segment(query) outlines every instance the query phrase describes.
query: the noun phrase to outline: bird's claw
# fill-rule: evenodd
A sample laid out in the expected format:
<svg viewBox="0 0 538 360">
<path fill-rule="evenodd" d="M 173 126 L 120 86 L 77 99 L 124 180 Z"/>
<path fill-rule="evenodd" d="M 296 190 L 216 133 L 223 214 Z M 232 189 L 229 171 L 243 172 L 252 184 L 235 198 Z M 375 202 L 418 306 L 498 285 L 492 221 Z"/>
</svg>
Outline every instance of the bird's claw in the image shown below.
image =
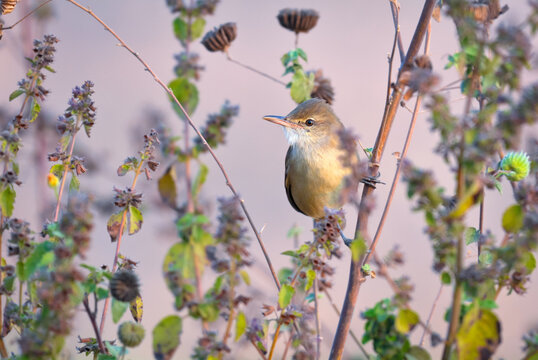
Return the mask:
<svg viewBox="0 0 538 360">
<path fill-rule="evenodd" d="M 371 176 L 362 178 L 360 181 L 361 182 L 366 185 L 373 187 L 374 189 L 376 188 L 376 184 L 381 184 L 385 185 L 385 183 L 383 181 L 379 180 L 380 175 L 379 171 L 375 176 Z"/>
</svg>

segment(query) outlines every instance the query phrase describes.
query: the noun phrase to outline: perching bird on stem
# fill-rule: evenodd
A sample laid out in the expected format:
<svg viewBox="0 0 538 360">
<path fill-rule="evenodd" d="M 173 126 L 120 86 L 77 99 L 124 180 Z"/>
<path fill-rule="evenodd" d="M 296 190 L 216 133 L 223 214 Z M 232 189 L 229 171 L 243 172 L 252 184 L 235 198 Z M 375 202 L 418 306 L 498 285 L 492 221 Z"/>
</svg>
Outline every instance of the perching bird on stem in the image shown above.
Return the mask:
<svg viewBox="0 0 538 360">
<path fill-rule="evenodd" d="M 310 99 L 300 104 L 286 116 L 265 116 L 264 119 L 283 126 L 289 145 L 285 161 L 285 187 L 288 200 L 294 209 L 316 220 L 325 216 L 324 207 L 336 209 L 343 206 L 340 193 L 344 185 L 344 178 L 352 173 L 351 165 L 358 163 L 358 155 L 354 152 L 350 154 L 344 150 L 339 133 L 345 128 L 331 108 L 323 99 Z M 344 156 L 351 157 L 343 160 Z"/>
</svg>

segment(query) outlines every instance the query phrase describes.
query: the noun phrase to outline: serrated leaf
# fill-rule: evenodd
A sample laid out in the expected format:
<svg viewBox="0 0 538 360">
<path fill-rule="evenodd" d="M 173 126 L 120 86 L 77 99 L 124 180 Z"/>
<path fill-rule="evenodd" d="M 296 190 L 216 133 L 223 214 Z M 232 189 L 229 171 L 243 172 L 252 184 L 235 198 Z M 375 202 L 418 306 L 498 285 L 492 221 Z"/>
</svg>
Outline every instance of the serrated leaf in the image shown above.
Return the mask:
<svg viewBox="0 0 538 360">
<path fill-rule="evenodd" d="M 143 222 L 143 218 L 142 214 L 139 209 L 134 206 L 130 205 L 128 208 L 128 215 L 129 231 L 129 235 L 133 235 L 139 231 L 141 227 Z"/>
<path fill-rule="evenodd" d="M 306 278 L 307 280 L 305 288 L 305 291 L 308 291 L 313 285 L 313 283 L 316 277 L 316 273 L 313 269 L 309 269 L 306 274 L 307 277 Z"/>
<path fill-rule="evenodd" d="M 209 170 L 207 166 L 203 164 L 200 164 L 200 167 L 192 186 L 192 195 L 195 199 L 196 198 L 202 186 L 205 182 L 207 178 L 207 175 Z"/>
<path fill-rule="evenodd" d="M 183 42 L 183 41 L 187 40 L 188 34 L 188 25 L 184 20 L 179 17 L 177 17 L 173 22 L 173 27 L 174 33 L 177 39 Z"/>
<path fill-rule="evenodd" d="M 39 103 L 34 99 L 32 103 L 31 110 L 30 123 L 36 120 L 41 110 L 41 107 Z"/>
<path fill-rule="evenodd" d="M 11 101 L 15 99 L 26 92 L 25 91 L 24 89 L 17 89 L 11 93 L 9 97 L 9 101 Z"/>
<path fill-rule="evenodd" d="M 7 185 L 2 191 L 0 194 L 0 206 L 2 211 L 2 215 L 5 217 L 11 217 L 11 216 L 13 212 L 15 199 L 16 197 L 16 193 L 12 186 L 13 185 Z"/>
<path fill-rule="evenodd" d="M 395 326 L 396 330 L 403 334 L 407 334 L 417 325 L 419 321 L 419 317 L 417 313 L 410 309 L 401 309 L 398 314 L 395 321 Z"/>
<path fill-rule="evenodd" d="M 477 242 L 480 236 L 480 234 L 478 230 L 476 228 L 472 227 L 467 227 L 464 234 L 466 245 L 468 245 Z"/>
<path fill-rule="evenodd" d="M 177 178 L 175 169 L 173 165 L 170 165 L 167 169 L 163 175 L 158 181 L 158 190 L 162 200 L 164 202 L 170 207 L 175 208 L 176 206 L 177 191 L 176 182 Z"/>
<path fill-rule="evenodd" d="M 114 298 L 112 298 L 111 310 L 112 314 L 112 318 L 114 323 L 118 323 L 121 318 L 126 311 L 129 306 L 129 303 L 120 301 Z"/>
<path fill-rule="evenodd" d="M 285 309 L 290 303 L 295 293 L 295 288 L 288 284 L 283 284 L 279 292 L 279 300 L 278 298 L 279 305 L 281 309 Z"/>
<path fill-rule="evenodd" d="M 456 337 L 457 343 L 457 358 L 463 360 L 480 359 L 482 354 L 493 354 L 500 342 L 500 324 L 494 313 L 488 310 L 481 309 L 475 305 L 465 315 Z"/>
<path fill-rule="evenodd" d="M 196 86 L 188 81 L 188 79 L 179 77 L 173 80 L 168 84 L 168 86 L 189 115 L 194 112 L 198 104 L 199 99 L 198 90 Z M 171 100 L 174 108 L 178 115 L 183 118 L 184 114 L 172 98 Z"/>
<path fill-rule="evenodd" d="M 515 233 L 520 230 L 523 226 L 524 218 L 524 212 L 522 208 L 518 203 L 509 207 L 504 213 L 502 219 L 502 226 L 505 231 L 509 233 Z"/>
<path fill-rule="evenodd" d="M 156 359 L 170 360 L 180 343 L 180 336 L 182 329 L 182 321 L 180 317 L 176 315 L 169 315 L 161 320 L 155 327 L 152 332 L 153 336 L 153 352 Z"/>
<path fill-rule="evenodd" d="M 246 317 L 244 313 L 240 311 L 237 315 L 236 319 L 235 328 L 235 339 L 236 343 L 245 332 L 247 327 L 247 321 Z"/>
<path fill-rule="evenodd" d="M 107 222 L 107 230 L 110 236 L 112 242 L 115 242 L 119 235 L 121 224 L 123 217 L 124 214 L 126 210 L 123 210 L 110 216 L 109 220 Z"/>
<path fill-rule="evenodd" d="M 206 22 L 204 18 L 200 17 L 198 17 L 192 22 L 191 27 L 191 41 L 193 41 L 199 38 L 203 33 Z"/>
<path fill-rule="evenodd" d="M 138 295 L 135 299 L 130 302 L 129 308 L 132 316 L 135 321 L 139 323 L 142 321 L 143 311 L 143 301 L 140 295 Z"/>
</svg>

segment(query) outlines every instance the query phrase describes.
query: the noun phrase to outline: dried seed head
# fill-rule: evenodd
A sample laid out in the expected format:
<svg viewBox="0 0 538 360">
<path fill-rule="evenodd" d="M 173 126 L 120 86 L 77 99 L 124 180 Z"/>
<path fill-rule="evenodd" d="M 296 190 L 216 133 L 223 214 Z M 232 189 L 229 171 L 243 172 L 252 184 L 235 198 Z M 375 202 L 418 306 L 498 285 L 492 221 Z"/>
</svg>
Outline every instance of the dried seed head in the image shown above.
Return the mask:
<svg viewBox="0 0 538 360">
<path fill-rule="evenodd" d="M 205 47 L 208 51 L 212 52 L 221 51 L 226 52 L 231 43 L 234 41 L 237 35 L 237 28 L 236 23 L 230 22 L 222 25 L 206 33 L 201 42 Z"/>
<path fill-rule="evenodd" d="M 135 347 L 139 345 L 142 341 L 144 339 L 145 333 L 144 327 L 140 324 L 132 322 L 123 322 L 118 329 L 118 337 L 123 344 L 127 347 Z"/>
<path fill-rule="evenodd" d="M 139 294 L 139 283 L 138 278 L 134 272 L 127 270 L 120 270 L 115 273 L 110 281 L 110 287 L 111 295 L 117 300 L 124 302 L 130 302 L 136 298 Z"/>
<path fill-rule="evenodd" d="M 281 10 L 277 16 L 277 18 L 281 26 L 296 33 L 302 32 L 306 33 L 310 30 L 316 25 L 319 18 L 319 14 L 315 10 L 309 9 L 293 9 L 287 8 Z"/>
<path fill-rule="evenodd" d="M 334 90 L 331 84 L 329 79 L 323 77 L 323 73 L 321 69 L 316 71 L 310 71 L 307 73 L 314 73 L 315 75 L 314 82 L 314 86 L 311 93 L 311 98 L 319 98 L 325 100 L 328 104 L 332 105 L 334 100 Z"/>
<path fill-rule="evenodd" d="M 5 15 L 11 13 L 16 5 L 18 1 L 19 0 L 0 0 L 0 8 L 1 12 L 0 15 Z"/>
</svg>

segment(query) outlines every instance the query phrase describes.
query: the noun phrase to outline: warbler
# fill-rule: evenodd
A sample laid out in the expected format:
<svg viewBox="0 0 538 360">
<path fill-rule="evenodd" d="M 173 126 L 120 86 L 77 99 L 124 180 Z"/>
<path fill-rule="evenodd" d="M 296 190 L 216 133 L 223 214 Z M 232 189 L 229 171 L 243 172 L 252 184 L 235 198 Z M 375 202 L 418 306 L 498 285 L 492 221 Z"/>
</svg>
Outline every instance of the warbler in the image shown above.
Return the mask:
<svg viewBox="0 0 538 360">
<path fill-rule="evenodd" d="M 288 200 L 295 210 L 316 220 L 325 216 L 324 207 L 333 208 L 342 208 L 342 203 L 340 193 L 344 185 L 344 178 L 352 173 L 351 165 L 358 163 L 358 155 L 353 151 L 351 155 L 344 151 L 339 133 L 345 128 L 329 105 L 323 100 L 314 98 L 300 104 L 286 116 L 266 115 L 263 119 L 282 126 L 289 144 L 285 160 L 285 188 Z M 347 157 L 344 162 L 342 157 Z"/>
</svg>

